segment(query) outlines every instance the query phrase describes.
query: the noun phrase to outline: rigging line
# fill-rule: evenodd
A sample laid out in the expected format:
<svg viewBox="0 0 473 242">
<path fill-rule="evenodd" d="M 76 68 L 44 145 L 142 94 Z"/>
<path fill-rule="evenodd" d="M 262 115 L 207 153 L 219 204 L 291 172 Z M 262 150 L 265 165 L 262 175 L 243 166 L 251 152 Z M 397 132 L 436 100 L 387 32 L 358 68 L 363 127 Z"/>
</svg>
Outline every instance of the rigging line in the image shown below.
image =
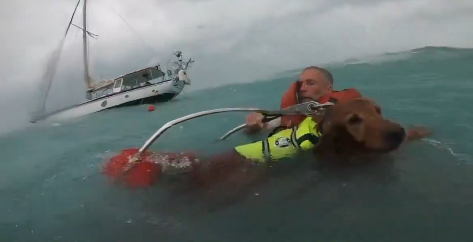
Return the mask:
<svg viewBox="0 0 473 242">
<path fill-rule="evenodd" d="M 125 23 L 130 29 L 131 30 L 134 32 L 138 39 L 141 43 L 141 44 L 146 46 L 156 55 L 158 55 L 156 51 L 152 48 L 151 47 L 151 46 L 144 42 L 139 36 L 138 32 L 132 28 L 132 27 L 118 12 L 111 8 L 110 9 L 118 15 Z"/>
<path fill-rule="evenodd" d="M 73 20 L 75 14 L 77 9 L 80 2 L 80 0 L 79 0 L 76 5 L 74 11 L 72 15 L 69 23 L 64 35 L 65 38 L 68 32 L 68 30 L 69 30 Z"/>
<path fill-rule="evenodd" d="M 85 31 L 89 36 L 93 38 L 97 38 L 99 36 L 95 34 L 90 32 L 91 31 L 86 31 L 82 28 L 72 23 L 70 24 L 82 30 L 83 31 Z"/>
</svg>

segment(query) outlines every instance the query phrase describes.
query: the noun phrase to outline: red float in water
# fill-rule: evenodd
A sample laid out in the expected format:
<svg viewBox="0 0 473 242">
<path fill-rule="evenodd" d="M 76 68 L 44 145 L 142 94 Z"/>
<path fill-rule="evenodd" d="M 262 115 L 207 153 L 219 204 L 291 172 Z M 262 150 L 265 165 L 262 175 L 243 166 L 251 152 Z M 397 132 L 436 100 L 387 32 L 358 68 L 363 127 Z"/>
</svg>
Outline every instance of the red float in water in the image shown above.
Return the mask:
<svg viewBox="0 0 473 242">
<path fill-rule="evenodd" d="M 124 168 L 128 163 L 129 159 L 138 152 L 138 148 L 132 148 L 124 150 L 119 154 L 111 158 L 105 165 L 103 170 L 105 174 L 117 182 L 120 182 L 127 186 L 134 188 L 144 187 L 148 187 L 155 184 L 161 172 L 160 166 L 151 161 L 149 157 L 149 153 L 145 152 L 141 156 L 142 161 L 137 163 L 133 164 L 132 168 L 126 172 L 124 172 Z"/>
</svg>

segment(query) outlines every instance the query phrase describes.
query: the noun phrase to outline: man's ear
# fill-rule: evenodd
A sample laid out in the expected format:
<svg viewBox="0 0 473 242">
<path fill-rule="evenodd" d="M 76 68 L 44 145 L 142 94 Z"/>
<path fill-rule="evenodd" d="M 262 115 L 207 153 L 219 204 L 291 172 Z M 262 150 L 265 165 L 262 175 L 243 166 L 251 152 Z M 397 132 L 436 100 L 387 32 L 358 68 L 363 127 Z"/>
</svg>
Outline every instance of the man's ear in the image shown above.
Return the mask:
<svg viewBox="0 0 473 242">
<path fill-rule="evenodd" d="M 359 115 L 355 113 L 350 113 L 345 119 L 346 130 L 350 133 L 357 142 L 359 142 L 363 141 L 364 137 L 365 129 L 365 125 L 364 121 Z"/>
</svg>

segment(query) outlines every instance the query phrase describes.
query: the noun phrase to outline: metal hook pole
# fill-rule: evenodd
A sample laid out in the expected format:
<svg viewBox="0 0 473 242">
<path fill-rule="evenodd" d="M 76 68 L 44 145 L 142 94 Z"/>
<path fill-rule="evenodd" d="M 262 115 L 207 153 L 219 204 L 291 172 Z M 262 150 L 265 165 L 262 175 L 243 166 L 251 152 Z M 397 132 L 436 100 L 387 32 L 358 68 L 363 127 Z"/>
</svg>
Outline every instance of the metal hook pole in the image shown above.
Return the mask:
<svg viewBox="0 0 473 242">
<path fill-rule="evenodd" d="M 173 126 L 182 122 L 196 118 L 208 115 L 227 112 L 249 112 L 272 113 L 276 114 L 278 113 L 282 113 L 285 115 L 299 115 L 304 114 L 298 111 L 292 111 L 290 112 L 278 110 L 276 111 L 269 111 L 257 108 L 219 108 L 221 109 L 216 109 L 203 111 L 187 115 L 168 122 L 165 124 L 148 139 L 142 147 L 141 147 L 136 155 L 139 156 L 143 152 L 149 148 L 154 141 L 158 138 L 167 130 Z"/>
</svg>

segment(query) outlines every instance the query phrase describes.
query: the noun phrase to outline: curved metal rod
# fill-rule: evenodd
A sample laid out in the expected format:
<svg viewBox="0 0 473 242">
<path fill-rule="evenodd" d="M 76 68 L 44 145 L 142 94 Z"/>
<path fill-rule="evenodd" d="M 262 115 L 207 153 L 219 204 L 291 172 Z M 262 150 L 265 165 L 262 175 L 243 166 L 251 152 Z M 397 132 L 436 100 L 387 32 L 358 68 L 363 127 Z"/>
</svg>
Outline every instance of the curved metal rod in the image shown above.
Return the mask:
<svg viewBox="0 0 473 242">
<path fill-rule="evenodd" d="M 266 115 L 275 115 L 279 114 L 288 115 L 299 115 L 304 114 L 299 111 L 290 111 L 282 110 L 270 111 L 257 108 L 219 108 L 221 109 L 216 109 L 203 111 L 187 115 L 170 121 L 165 124 L 148 139 L 145 143 L 139 150 L 135 157 L 140 157 L 141 153 L 148 149 L 154 141 L 158 138 L 167 130 L 173 126 L 182 122 L 196 118 L 208 115 L 227 112 L 258 112 L 262 113 Z"/>
<path fill-rule="evenodd" d="M 225 134 L 221 137 L 218 139 L 222 140 L 226 139 L 228 137 L 234 133 L 235 133 L 245 128 L 246 128 L 247 125 L 246 124 L 242 124 L 232 129 Z"/>
</svg>

